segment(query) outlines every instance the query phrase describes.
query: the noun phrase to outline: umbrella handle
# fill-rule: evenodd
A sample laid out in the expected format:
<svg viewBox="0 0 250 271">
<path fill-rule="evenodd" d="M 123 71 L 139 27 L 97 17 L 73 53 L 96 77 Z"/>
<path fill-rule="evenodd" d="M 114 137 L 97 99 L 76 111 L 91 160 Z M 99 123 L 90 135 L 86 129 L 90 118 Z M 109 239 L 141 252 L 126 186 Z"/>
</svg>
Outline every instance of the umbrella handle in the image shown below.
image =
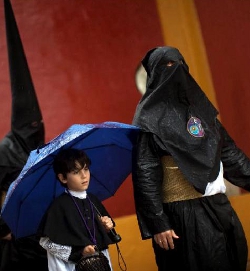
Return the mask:
<svg viewBox="0 0 250 271">
<path fill-rule="evenodd" d="M 111 229 L 108 233 L 109 238 L 115 243 L 117 243 L 121 241 L 122 239 L 120 235 L 116 233 L 115 229 L 113 229 L 115 228 Z"/>
<path fill-rule="evenodd" d="M 122 238 L 121 237 L 120 235 L 116 233 L 115 229 L 114 228 L 110 230 L 109 230 L 108 234 L 109 238 L 113 241 L 112 242 L 116 243 L 120 242 Z M 98 215 L 98 216 L 102 217 L 102 215 L 98 209 L 94 204 L 92 201 L 91 202 L 95 209 Z"/>
<path fill-rule="evenodd" d="M 111 242 L 117 243 L 121 241 L 121 236 L 118 234 L 117 234 L 115 229 L 113 228 L 109 230 L 108 233 L 109 238 L 113 241 Z M 98 215 L 99 217 L 103 217 L 102 216 L 99 212 Z"/>
</svg>

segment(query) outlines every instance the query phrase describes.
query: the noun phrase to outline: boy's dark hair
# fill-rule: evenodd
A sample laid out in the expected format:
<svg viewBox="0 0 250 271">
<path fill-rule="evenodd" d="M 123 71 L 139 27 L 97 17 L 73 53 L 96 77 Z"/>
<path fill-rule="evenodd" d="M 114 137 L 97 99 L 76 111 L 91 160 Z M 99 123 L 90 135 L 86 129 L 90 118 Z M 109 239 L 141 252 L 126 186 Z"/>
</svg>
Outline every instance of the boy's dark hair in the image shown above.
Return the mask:
<svg viewBox="0 0 250 271">
<path fill-rule="evenodd" d="M 67 173 L 68 173 L 76 169 L 79 169 L 76 164 L 76 162 L 79 163 L 82 168 L 86 165 L 88 168 L 91 164 L 91 161 L 84 151 L 79 149 L 71 148 L 67 149 L 64 149 L 60 150 L 56 156 L 55 156 L 53 164 L 53 169 L 55 173 L 57 178 L 58 178 L 58 174 L 62 174 L 65 179 L 67 175 Z"/>
</svg>

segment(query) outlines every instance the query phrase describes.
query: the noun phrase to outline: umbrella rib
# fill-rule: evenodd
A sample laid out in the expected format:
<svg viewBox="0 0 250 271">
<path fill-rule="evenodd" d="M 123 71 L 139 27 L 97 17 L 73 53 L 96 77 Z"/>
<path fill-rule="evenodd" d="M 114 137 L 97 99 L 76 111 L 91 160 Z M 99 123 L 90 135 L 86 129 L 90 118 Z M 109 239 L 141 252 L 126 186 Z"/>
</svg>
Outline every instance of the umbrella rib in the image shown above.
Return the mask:
<svg viewBox="0 0 250 271">
<path fill-rule="evenodd" d="M 114 196 L 114 192 L 113 194 L 106 186 L 105 187 L 103 183 L 98 180 L 95 176 L 95 174 L 94 176 L 91 172 L 91 175 L 102 187 L 112 195 Z"/>
<path fill-rule="evenodd" d="M 47 170 L 44 170 L 42 175 L 35 181 L 33 187 L 26 195 L 22 200 L 21 205 L 23 201 L 25 201 L 26 198 L 32 193 L 33 189 L 35 189 L 36 186 L 46 173 L 50 168 L 51 164 L 52 163 L 49 163 L 44 165 L 47 165 Z"/>
<path fill-rule="evenodd" d="M 115 145 L 116 147 L 116 145 L 121 147 L 122 148 L 129 150 L 131 149 L 129 148 L 128 147 L 123 145 L 117 144 L 119 142 L 117 141 L 114 143 L 104 144 L 96 146 L 85 148 L 84 148 L 85 150 L 89 149 L 93 149 L 98 148 L 104 146 L 110 146 Z M 74 139 L 74 143 L 73 141 L 72 144 L 68 144 L 68 148 L 70 145 L 71 147 L 78 143 L 78 142 L 82 140 L 81 136 L 78 136 L 80 137 Z M 98 130 L 90 131 L 89 132 L 88 136 L 89 136 L 97 131 L 99 130 L 97 129 Z"/>
</svg>

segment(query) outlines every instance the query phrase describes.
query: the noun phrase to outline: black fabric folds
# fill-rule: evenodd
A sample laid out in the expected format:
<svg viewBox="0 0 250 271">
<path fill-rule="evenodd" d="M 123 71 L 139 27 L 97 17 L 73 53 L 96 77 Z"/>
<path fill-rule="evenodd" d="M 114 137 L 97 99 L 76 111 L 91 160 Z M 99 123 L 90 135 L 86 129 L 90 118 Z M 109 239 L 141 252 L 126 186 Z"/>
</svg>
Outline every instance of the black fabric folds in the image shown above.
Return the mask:
<svg viewBox="0 0 250 271">
<path fill-rule="evenodd" d="M 153 246 L 156 253 L 156 260 L 161 269 L 158 270 L 167 270 L 174 265 L 174 270 L 197 271 L 209 271 L 213 270 L 228 271 L 245 271 L 248 252 L 246 239 L 240 222 L 237 215 L 231 206 L 230 202 L 224 194 L 218 194 L 213 196 L 200 198 L 192 200 L 169 203 L 164 205 L 164 211 L 169 214 L 169 218 L 177 235 L 182 237 L 178 240 L 175 240 L 175 249 L 167 251 L 162 249 L 153 242 Z"/>
<path fill-rule="evenodd" d="M 180 169 L 188 180 L 191 182 L 198 191 L 204 194 L 207 183 L 215 180 L 219 172 L 220 163 L 218 154 L 221 150 L 221 139 L 216 126 L 216 119 L 218 112 L 191 75 L 190 75 L 188 66 L 183 57 L 177 49 L 172 47 L 160 47 L 150 50 L 141 62 L 147 72 L 147 87 L 146 92 L 137 106 L 133 121 L 133 124 L 140 127 L 145 132 L 150 132 L 154 134 L 156 143 L 163 148 L 166 153 L 172 155 Z M 206 134 L 202 137 L 195 137 L 189 134 L 187 130 L 187 123 L 190 117 L 198 117 Z M 192 167 L 195 163 L 196 167 Z M 174 65 L 167 65 L 170 63 Z"/>
</svg>

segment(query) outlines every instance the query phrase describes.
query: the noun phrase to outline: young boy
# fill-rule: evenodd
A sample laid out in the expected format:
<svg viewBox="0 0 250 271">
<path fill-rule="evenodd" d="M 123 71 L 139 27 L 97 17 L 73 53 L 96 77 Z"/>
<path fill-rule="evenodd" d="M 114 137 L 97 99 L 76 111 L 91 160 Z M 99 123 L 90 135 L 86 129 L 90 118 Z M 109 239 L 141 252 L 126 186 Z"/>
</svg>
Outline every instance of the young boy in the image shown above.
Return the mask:
<svg viewBox="0 0 250 271">
<path fill-rule="evenodd" d="M 91 162 L 87 155 L 81 150 L 73 149 L 64 149 L 59 152 L 54 159 L 53 166 L 54 171 L 58 179 L 65 188 L 65 192 L 54 200 L 48 209 L 44 217 L 40 226 L 39 233 L 42 237 L 40 239 L 40 245 L 47 250 L 48 262 L 49 271 L 75 271 L 75 265 L 83 256 L 87 256 L 95 253 L 97 249 L 102 252 L 108 259 L 111 267 L 111 263 L 108 251 L 108 245 L 113 243 L 107 233 L 114 227 L 114 223 L 104 206 L 94 195 L 86 192 L 88 188 L 90 180 L 90 172 L 89 167 Z"/>
</svg>

